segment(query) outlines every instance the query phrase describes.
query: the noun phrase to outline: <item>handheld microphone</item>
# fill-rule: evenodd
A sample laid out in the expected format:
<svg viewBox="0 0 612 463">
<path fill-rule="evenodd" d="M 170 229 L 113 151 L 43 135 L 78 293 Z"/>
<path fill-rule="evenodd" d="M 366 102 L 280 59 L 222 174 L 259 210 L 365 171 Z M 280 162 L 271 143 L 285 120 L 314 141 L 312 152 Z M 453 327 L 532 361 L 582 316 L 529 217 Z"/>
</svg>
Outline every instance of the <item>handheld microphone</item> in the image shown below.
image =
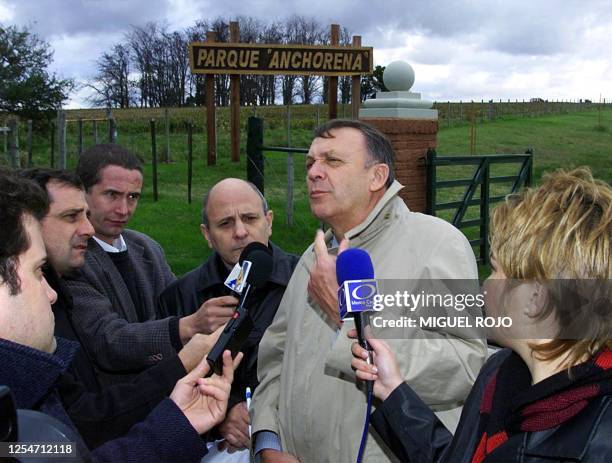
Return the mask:
<svg viewBox="0 0 612 463">
<path fill-rule="evenodd" d="M 246 281 L 241 291 L 238 305 L 236 310 L 224 329 L 216 343 L 206 357 L 211 369 L 209 375 L 213 373 L 221 374 L 223 365 L 222 355 L 225 350 L 230 350 L 234 358 L 245 343 L 253 328 L 253 322 L 245 303 L 252 289 L 263 286 L 272 274 L 273 262 L 272 254 L 268 247 L 258 242 L 252 242 L 244 248 L 239 258 L 239 263 L 243 268 L 250 267 L 249 272 L 244 272 Z"/>
<path fill-rule="evenodd" d="M 374 271 L 371 259 L 368 253 L 362 249 L 352 248 L 339 254 L 336 263 L 336 275 L 339 286 L 338 293 L 339 312 L 342 320 L 348 317 L 354 317 L 359 344 L 368 351 L 367 363 L 372 364 L 372 350 L 365 337 L 365 327 L 369 324 L 367 312 L 372 311 L 374 306 L 374 297 L 378 291 L 377 283 L 374 277 Z M 372 381 L 366 381 L 368 392 L 372 387 Z"/>
</svg>

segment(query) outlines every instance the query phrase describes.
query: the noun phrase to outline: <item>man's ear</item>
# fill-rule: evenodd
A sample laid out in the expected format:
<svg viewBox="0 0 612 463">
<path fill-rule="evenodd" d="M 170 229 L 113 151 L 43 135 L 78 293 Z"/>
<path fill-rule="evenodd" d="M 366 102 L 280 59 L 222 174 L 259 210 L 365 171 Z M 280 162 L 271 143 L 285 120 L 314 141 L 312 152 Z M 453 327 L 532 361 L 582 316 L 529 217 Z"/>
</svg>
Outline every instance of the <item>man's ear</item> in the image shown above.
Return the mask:
<svg viewBox="0 0 612 463">
<path fill-rule="evenodd" d="M 384 188 L 386 184 L 387 180 L 389 176 L 389 165 L 382 163 L 376 163 L 372 168 L 370 187 L 370 192 L 376 192 Z"/>
<path fill-rule="evenodd" d="M 266 221 L 268 225 L 268 236 L 269 238 L 272 234 L 272 227 L 273 223 L 274 215 L 272 210 L 269 210 L 266 215 L 265 218 Z"/>
<path fill-rule="evenodd" d="M 200 230 L 202 235 L 205 239 L 207 241 L 208 245 L 212 250 L 213 248 L 212 243 L 211 243 L 209 235 L 209 231 L 207 226 L 203 224 L 200 224 Z"/>
<path fill-rule="evenodd" d="M 548 292 L 545 286 L 538 282 L 528 283 L 530 293 L 528 301 L 525 308 L 525 314 L 532 318 L 538 317 L 544 312 L 548 305 L 549 301 Z"/>
</svg>

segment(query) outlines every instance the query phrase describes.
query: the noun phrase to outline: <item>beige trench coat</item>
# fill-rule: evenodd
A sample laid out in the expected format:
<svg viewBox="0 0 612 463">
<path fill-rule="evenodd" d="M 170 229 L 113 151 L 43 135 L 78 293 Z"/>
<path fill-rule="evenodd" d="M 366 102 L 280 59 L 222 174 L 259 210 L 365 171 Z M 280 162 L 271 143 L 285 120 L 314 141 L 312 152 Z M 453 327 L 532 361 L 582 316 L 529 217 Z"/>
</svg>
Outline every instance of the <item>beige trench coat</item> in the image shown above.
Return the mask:
<svg viewBox="0 0 612 463">
<path fill-rule="evenodd" d="M 307 293 L 309 270 L 315 258 L 312 244 L 303 254 L 290 281 L 273 323 L 266 332 L 259 347 L 258 375 L 261 382 L 255 393 L 251 409 L 253 434 L 264 429 L 276 432 L 280 437 L 283 450 L 295 455 L 304 463 L 340 462 L 355 463 L 365 416 L 365 395 L 351 368 L 351 342 L 345 334 L 354 324 L 345 322 L 339 333 Z M 350 246 L 367 250 L 372 258 L 377 279 L 417 279 L 421 278 L 478 279 L 477 268 L 473 252 L 464 235 L 447 222 L 437 218 L 409 211 L 397 194 L 402 187 L 396 180 L 365 221 L 347 233 Z M 402 339 L 387 341 L 395 350 L 404 377 L 425 402 L 437 410 L 451 411 L 440 417 L 451 427 L 456 425 L 462 405 L 486 357 L 486 342 L 478 339 L 459 339 L 439 331 L 433 339 Z M 371 430 L 368 440 L 364 462 L 394 461 L 394 456 Z M 331 243 L 332 237 L 328 231 L 326 241 Z M 330 249 L 332 255 L 338 249 Z"/>
</svg>

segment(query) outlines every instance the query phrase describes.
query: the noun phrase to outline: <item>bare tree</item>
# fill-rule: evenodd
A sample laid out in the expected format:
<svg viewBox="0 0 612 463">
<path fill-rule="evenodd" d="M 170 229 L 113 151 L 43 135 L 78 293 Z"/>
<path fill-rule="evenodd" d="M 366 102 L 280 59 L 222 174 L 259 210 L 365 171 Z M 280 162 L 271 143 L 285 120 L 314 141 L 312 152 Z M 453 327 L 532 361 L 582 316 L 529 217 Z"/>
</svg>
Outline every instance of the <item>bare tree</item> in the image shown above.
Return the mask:
<svg viewBox="0 0 612 463">
<path fill-rule="evenodd" d="M 217 106 L 228 106 L 230 98 L 229 85 L 230 82 L 229 75 L 225 74 L 217 74 L 215 77 L 215 102 Z M 216 33 L 216 41 L 221 42 L 227 42 L 229 39 L 229 23 L 224 17 L 217 17 L 210 25 L 210 30 Z"/>
<path fill-rule="evenodd" d="M 256 76 L 259 83 L 258 88 L 259 105 L 274 105 L 276 100 L 277 75 L 265 75 L 263 76 Z M 263 28 L 260 38 L 261 43 L 278 44 L 283 42 L 283 25 L 279 22 L 274 22 Z"/>
<path fill-rule="evenodd" d="M 351 76 L 343 76 L 339 78 L 339 82 L 340 98 L 342 104 L 346 104 L 350 102 L 351 98 L 351 94 L 352 80 Z M 348 46 L 352 45 L 352 39 L 351 35 L 349 31 L 346 27 L 342 27 L 340 33 L 340 45 L 344 46 Z"/>
<path fill-rule="evenodd" d="M 157 23 L 153 22 L 149 22 L 145 26 L 139 27 L 132 26 L 132 30 L 126 34 L 126 41 L 131 51 L 136 69 L 139 75 L 138 80 L 138 87 L 140 91 L 140 105 L 143 107 L 152 107 L 158 104 L 155 92 L 155 45 L 158 39 L 159 33 L 159 27 Z"/>
<path fill-rule="evenodd" d="M 281 81 L 281 87 L 283 102 L 285 106 L 291 104 L 296 93 L 296 82 L 298 77 L 294 75 L 283 75 Z M 289 44 L 295 44 L 299 43 L 298 33 L 299 35 L 300 16 L 295 15 L 286 20 L 284 31 L 284 43 Z"/>
<path fill-rule="evenodd" d="M 301 44 L 308 45 L 313 45 L 321 43 L 324 34 L 321 27 L 314 18 L 308 18 L 301 16 L 295 16 L 296 28 L 296 41 Z M 320 79 L 316 76 L 309 75 L 305 75 L 299 77 L 300 86 L 299 90 L 303 104 L 311 104 L 318 89 L 317 83 Z"/>
<path fill-rule="evenodd" d="M 245 43 L 257 43 L 261 35 L 263 26 L 260 20 L 247 16 L 239 16 L 236 20 L 240 26 L 240 42 Z M 240 100 L 241 104 L 252 105 L 256 105 L 257 103 L 258 90 L 260 83 L 257 75 L 241 75 L 240 96 Z"/>
<path fill-rule="evenodd" d="M 167 90 L 168 94 L 168 105 L 184 106 L 187 94 L 187 82 L 190 74 L 188 50 L 189 39 L 186 32 L 173 32 L 163 36 L 166 45 L 167 57 L 166 65 L 169 73 L 168 80 L 169 86 Z"/>
<path fill-rule="evenodd" d="M 188 94 L 186 102 L 188 104 L 197 105 L 201 106 L 205 104 L 204 96 L 205 90 L 204 84 L 205 80 L 205 76 L 202 74 L 193 74 L 190 72 L 188 76 L 188 87 L 187 92 Z M 203 42 L 205 39 L 205 34 L 208 29 L 208 23 L 204 20 L 200 19 L 195 22 L 194 26 L 190 27 L 185 30 L 185 33 L 188 43 L 195 42 Z"/>
<path fill-rule="evenodd" d="M 92 83 L 87 86 L 96 92 L 87 99 L 92 103 L 97 106 L 128 108 L 134 104 L 136 99 L 134 84 L 130 79 L 131 65 L 130 51 L 128 47 L 121 44 L 116 44 L 110 52 L 103 53 L 96 63 L 97 71 Z"/>
</svg>

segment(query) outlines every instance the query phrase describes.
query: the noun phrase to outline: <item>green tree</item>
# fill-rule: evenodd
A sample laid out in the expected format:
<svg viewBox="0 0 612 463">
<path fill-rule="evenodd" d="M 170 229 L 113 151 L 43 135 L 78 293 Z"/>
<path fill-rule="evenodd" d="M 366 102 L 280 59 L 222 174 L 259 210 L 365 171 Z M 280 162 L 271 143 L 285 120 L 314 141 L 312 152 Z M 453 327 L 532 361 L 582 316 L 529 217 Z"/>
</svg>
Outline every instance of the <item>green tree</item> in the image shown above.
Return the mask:
<svg viewBox="0 0 612 463">
<path fill-rule="evenodd" d="M 378 65 L 374 68 L 372 75 L 367 75 L 362 77 L 361 82 L 361 97 L 363 102 L 365 99 L 370 98 L 374 96 L 376 92 L 381 91 L 388 91 L 383 82 L 383 74 L 386 67 Z"/>
<path fill-rule="evenodd" d="M 53 53 L 48 43 L 42 40 L 25 28 L 21 29 L 14 26 L 4 27 L 0 24 L 0 110 L 26 118 L 39 119 L 47 112 L 59 108 L 73 89 L 75 85 L 73 79 L 61 79 L 49 71 L 48 67 L 52 62 Z"/>
</svg>

